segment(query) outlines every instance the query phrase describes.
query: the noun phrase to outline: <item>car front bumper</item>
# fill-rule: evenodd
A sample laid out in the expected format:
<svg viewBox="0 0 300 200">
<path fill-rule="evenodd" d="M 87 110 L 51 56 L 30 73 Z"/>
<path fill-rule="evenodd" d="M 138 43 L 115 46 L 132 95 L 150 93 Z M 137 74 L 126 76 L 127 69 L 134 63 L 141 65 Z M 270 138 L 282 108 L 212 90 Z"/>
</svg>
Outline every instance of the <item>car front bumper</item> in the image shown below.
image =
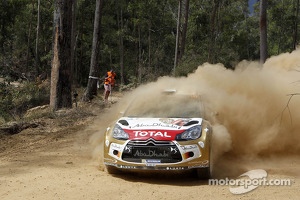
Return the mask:
<svg viewBox="0 0 300 200">
<path fill-rule="evenodd" d="M 210 166 L 209 143 L 201 138 L 199 140 L 187 141 L 170 141 L 164 142 L 151 140 L 147 141 L 130 141 L 132 140 L 122 141 L 117 140 L 111 141 L 106 139 L 105 143 L 104 154 L 104 164 L 106 165 L 113 166 L 120 169 L 154 170 L 186 170 L 196 168 L 206 168 Z"/>
</svg>

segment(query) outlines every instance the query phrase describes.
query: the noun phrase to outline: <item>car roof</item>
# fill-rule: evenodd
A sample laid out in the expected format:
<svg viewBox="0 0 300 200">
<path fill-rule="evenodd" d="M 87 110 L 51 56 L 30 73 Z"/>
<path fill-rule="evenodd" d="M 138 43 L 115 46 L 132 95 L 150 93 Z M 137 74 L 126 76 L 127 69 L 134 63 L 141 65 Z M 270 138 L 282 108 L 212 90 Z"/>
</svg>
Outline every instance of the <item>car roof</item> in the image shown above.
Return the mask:
<svg viewBox="0 0 300 200">
<path fill-rule="evenodd" d="M 152 117 L 202 117 L 202 112 L 201 107 L 203 106 L 201 102 L 201 95 L 190 94 L 178 91 L 174 89 L 167 89 L 169 90 L 164 90 L 160 93 L 154 95 L 156 96 L 149 96 L 149 98 L 137 98 L 132 101 L 128 106 L 125 112 L 124 111 L 124 116 Z"/>
</svg>

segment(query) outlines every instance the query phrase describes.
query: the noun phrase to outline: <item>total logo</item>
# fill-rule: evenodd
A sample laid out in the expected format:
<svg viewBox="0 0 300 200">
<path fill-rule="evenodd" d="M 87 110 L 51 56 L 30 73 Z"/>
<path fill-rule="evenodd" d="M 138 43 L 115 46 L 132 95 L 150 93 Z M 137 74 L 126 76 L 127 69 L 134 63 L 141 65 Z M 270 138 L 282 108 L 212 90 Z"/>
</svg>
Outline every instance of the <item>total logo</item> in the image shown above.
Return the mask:
<svg viewBox="0 0 300 200">
<path fill-rule="evenodd" d="M 167 132 L 153 131 L 133 131 L 135 137 L 164 137 L 169 138 L 171 137 L 170 134 L 169 136 Z"/>
</svg>

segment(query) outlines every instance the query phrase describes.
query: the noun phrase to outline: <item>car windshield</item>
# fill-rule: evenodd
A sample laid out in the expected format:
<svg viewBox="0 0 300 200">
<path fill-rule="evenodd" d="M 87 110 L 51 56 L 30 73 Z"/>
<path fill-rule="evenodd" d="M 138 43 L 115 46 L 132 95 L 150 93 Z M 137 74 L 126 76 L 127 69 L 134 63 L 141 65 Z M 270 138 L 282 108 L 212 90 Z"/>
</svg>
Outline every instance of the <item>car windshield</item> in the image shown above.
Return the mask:
<svg viewBox="0 0 300 200">
<path fill-rule="evenodd" d="M 125 116 L 138 117 L 157 117 L 162 118 L 160 117 L 177 118 L 189 118 L 202 117 L 201 114 L 202 114 L 201 109 L 202 105 L 199 99 L 194 98 L 190 96 L 184 95 L 171 95 L 162 95 L 158 97 L 154 98 L 149 98 L 135 99 L 128 107 L 125 113 L 124 112 Z"/>
</svg>

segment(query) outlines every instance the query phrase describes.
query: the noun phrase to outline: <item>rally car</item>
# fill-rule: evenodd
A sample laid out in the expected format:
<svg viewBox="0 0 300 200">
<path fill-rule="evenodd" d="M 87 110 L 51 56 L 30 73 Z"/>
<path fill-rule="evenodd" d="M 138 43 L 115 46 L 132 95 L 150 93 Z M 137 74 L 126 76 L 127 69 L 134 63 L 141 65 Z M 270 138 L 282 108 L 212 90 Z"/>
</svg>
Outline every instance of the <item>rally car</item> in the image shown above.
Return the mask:
<svg viewBox="0 0 300 200">
<path fill-rule="evenodd" d="M 131 104 L 122 117 L 117 120 L 112 127 L 108 127 L 105 134 L 104 151 L 104 163 L 108 172 L 113 173 L 129 170 L 194 170 L 199 178 L 204 179 L 209 178 L 211 174 L 211 146 L 210 142 L 212 133 L 212 129 L 210 123 L 202 117 L 203 106 L 197 97 L 188 95 L 166 95 L 162 94 L 162 98 L 157 101 L 153 100 L 147 104 L 144 102 Z M 176 93 L 175 90 L 170 93 Z"/>
</svg>

